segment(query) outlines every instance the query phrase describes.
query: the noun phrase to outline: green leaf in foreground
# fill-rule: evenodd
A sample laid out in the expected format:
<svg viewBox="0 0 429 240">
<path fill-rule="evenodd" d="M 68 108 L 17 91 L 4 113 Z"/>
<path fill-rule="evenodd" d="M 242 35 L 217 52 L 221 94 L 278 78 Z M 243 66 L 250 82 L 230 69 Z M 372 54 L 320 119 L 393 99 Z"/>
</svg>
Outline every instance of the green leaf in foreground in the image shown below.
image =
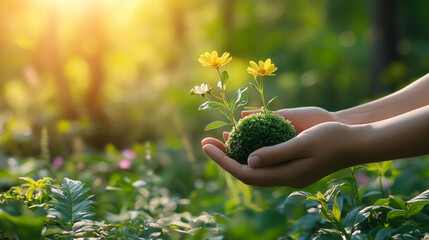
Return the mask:
<svg viewBox="0 0 429 240">
<path fill-rule="evenodd" d="M 64 226 L 65 223 L 65 230 L 71 230 L 74 223 L 86 219 L 88 219 L 94 215 L 92 211 L 91 213 L 93 201 L 89 200 L 94 196 L 92 195 L 84 195 L 91 189 L 87 188 L 83 188 L 84 184 L 79 181 L 66 178 L 62 181 L 61 187 L 52 186 L 52 193 L 51 198 L 57 202 L 52 202 L 48 203 L 53 207 L 49 211 L 48 217 L 52 218 L 56 220 Z"/>
<path fill-rule="evenodd" d="M 46 212 L 40 208 L 35 211 L 30 211 L 24 203 L 25 202 L 14 200 L 9 200 L 7 204 L 0 205 L 0 232 L 8 234 L 11 239 L 35 240 L 42 239 L 41 234 L 42 229 L 44 225 Z"/>
<path fill-rule="evenodd" d="M 212 122 L 207 125 L 204 130 L 206 131 L 216 129 L 227 125 L 231 125 L 229 123 L 222 121 L 216 121 Z"/>
</svg>

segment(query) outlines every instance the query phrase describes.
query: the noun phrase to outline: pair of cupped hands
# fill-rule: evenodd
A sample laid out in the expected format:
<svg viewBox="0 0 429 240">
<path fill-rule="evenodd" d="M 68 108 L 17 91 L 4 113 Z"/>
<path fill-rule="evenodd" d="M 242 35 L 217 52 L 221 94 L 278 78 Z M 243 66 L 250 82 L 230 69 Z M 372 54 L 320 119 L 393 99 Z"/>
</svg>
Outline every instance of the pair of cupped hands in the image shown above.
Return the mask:
<svg viewBox="0 0 429 240">
<path fill-rule="evenodd" d="M 350 126 L 342 123 L 337 119 L 334 114 L 318 107 L 304 107 L 300 108 L 284 109 L 274 112 L 289 120 L 295 128 L 298 135 L 294 138 L 286 142 L 272 146 L 264 147 L 257 150 L 250 154 L 248 161 L 248 165 L 243 165 L 228 157 L 225 152 L 226 148 L 225 144 L 219 140 L 214 138 L 206 138 L 202 140 L 202 148 L 205 153 L 225 170 L 239 180 L 246 184 L 256 186 L 287 186 L 295 188 L 302 188 L 338 170 L 355 165 L 349 150 L 353 147 L 353 141 Z M 260 111 L 242 111 L 242 117 L 255 113 Z M 225 141 L 228 139 L 229 133 L 225 131 L 223 135 Z"/>
</svg>

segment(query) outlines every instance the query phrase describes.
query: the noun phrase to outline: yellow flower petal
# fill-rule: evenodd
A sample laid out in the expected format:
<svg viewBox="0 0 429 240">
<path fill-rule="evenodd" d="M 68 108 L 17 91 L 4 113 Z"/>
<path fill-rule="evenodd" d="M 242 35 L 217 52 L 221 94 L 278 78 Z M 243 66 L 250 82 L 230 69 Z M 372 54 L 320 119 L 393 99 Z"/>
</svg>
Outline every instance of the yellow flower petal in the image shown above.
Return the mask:
<svg viewBox="0 0 429 240">
<path fill-rule="evenodd" d="M 250 66 L 250 67 L 247 68 L 248 73 L 254 76 L 258 76 L 256 75 L 263 76 L 275 76 L 275 74 L 273 74 L 277 69 L 274 64 L 271 63 L 271 59 L 269 57 L 265 62 L 261 60 L 260 59 L 257 65 L 256 62 L 252 61 L 249 62 Z"/>
<path fill-rule="evenodd" d="M 264 65 L 264 69 L 268 70 L 271 64 L 271 59 L 269 58 L 265 61 Z"/>
<path fill-rule="evenodd" d="M 222 55 L 220 58 L 217 52 L 218 51 L 212 51 L 211 53 L 207 52 L 200 56 L 199 61 L 204 67 L 213 67 L 218 68 L 226 64 L 232 60 L 232 57 L 228 57 L 230 56 L 230 54 L 226 52 L 222 54 Z"/>
</svg>

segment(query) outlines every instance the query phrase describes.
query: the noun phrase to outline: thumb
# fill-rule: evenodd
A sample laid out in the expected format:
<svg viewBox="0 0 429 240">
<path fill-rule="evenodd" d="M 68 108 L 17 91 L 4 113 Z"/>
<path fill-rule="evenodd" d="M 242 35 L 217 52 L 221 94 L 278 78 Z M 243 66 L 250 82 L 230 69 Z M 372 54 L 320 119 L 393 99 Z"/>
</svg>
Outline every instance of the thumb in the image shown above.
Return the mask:
<svg viewBox="0 0 429 240">
<path fill-rule="evenodd" d="M 261 110 L 246 110 L 242 111 L 241 115 L 242 117 L 246 117 L 247 116 L 255 113 L 259 113 L 263 111 Z"/>
<path fill-rule="evenodd" d="M 299 138 L 294 138 L 286 142 L 271 146 L 261 148 L 255 151 L 249 155 L 248 161 L 248 165 L 253 168 L 267 166 L 275 165 L 281 163 L 297 159 L 308 157 L 308 153 L 307 148 Z"/>
</svg>

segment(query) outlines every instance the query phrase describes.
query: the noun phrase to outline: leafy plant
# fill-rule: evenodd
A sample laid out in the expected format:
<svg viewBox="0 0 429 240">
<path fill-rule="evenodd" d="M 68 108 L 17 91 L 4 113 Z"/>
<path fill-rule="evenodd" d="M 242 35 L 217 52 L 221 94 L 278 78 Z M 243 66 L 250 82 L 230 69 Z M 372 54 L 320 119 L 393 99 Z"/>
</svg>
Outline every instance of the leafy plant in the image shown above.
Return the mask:
<svg viewBox="0 0 429 240">
<path fill-rule="evenodd" d="M 229 75 L 227 71 L 220 72 L 219 68 L 231 61 L 232 57 L 229 57 L 229 53 L 223 53 L 221 57 L 218 57 L 218 53 L 216 51 L 212 51 L 212 53 L 206 52 L 198 59 L 202 65 L 202 66 L 215 68 L 219 76 L 219 81 L 217 85 L 220 90 L 218 94 L 213 93 L 213 88 L 207 84 L 202 84 L 191 89 L 191 95 L 199 95 L 208 101 L 199 106 L 199 110 L 210 109 L 215 109 L 224 114 L 234 127 L 236 126 L 237 122 L 234 115 L 236 109 L 247 104 L 247 96 L 246 92 L 247 88 L 239 88 L 229 101 L 227 100 L 226 93 L 227 83 L 229 79 Z M 205 131 L 215 129 L 229 125 L 229 123 L 222 121 L 215 121 L 210 123 L 205 127 Z M 208 99 L 209 95 L 213 99 Z"/>
<path fill-rule="evenodd" d="M 52 178 L 48 177 L 42 178 L 38 180 L 35 180 L 29 177 L 20 177 L 18 178 L 27 182 L 18 186 L 11 187 L 7 192 L 0 194 L 0 203 L 6 202 L 10 199 L 21 200 L 25 202 L 29 206 L 40 204 L 47 202 L 50 198 L 48 192 L 51 185 Z"/>
<path fill-rule="evenodd" d="M 94 195 L 85 195 L 91 188 L 84 188 L 84 183 L 66 178 L 64 178 L 60 187 L 52 186 L 52 193 L 51 198 L 56 202 L 49 202 L 49 206 L 53 207 L 49 209 L 48 217 L 57 221 L 63 229 L 70 233 L 73 237 L 82 227 L 79 223 L 84 220 L 89 219 L 96 214 L 92 211 L 92 206 L 94 202 L 91 199 Z"/>
</svg>

